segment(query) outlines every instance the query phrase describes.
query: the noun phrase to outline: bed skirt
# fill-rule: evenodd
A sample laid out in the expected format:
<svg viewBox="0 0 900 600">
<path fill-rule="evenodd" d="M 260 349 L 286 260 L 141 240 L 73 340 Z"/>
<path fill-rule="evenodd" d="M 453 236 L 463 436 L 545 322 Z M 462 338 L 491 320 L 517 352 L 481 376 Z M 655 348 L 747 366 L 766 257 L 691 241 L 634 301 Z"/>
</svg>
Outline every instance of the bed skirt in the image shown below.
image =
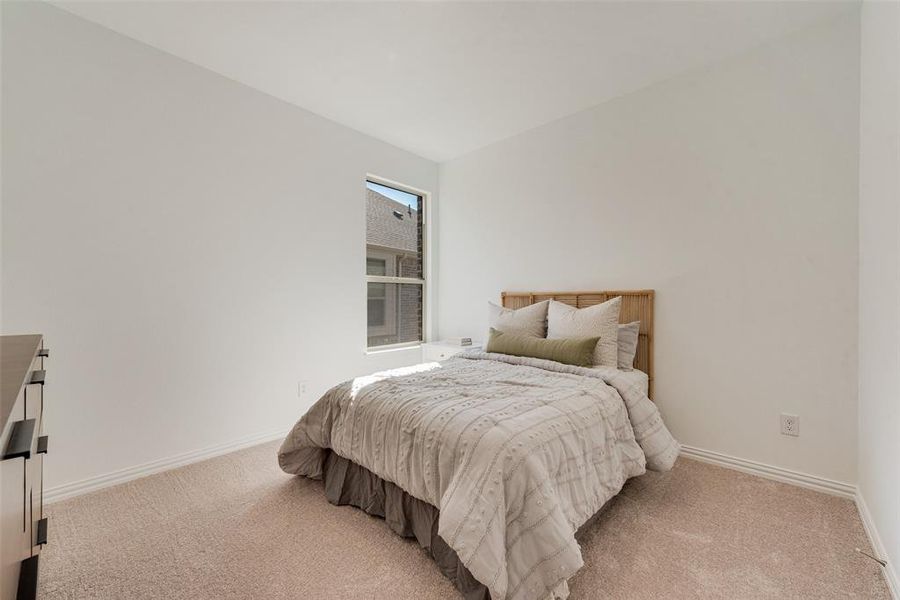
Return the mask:
<svg viewBox="0 0 900 600">
<path fill-rule="evenodd" d="M 466 600 L 490 600 L 490 595 L 486 587 L 474 578 L 462 563 L 457 554 L 438 534 L 438 524 L 439 510 L 430 504 L 411 496 L 395 484 L 384 480 L 363 467 L 329 451 L 323 471 L 326 496 L 329 502 L 336 505 L 353 505 L 374 516 L 382 517 L 394 532 L 404 537 L 415 538 L 421 547 L 431 556 L 445 576 L 449 578 Z"/>
<path fill-rule="evenodd" d="M 419 544 L 432 558 L 446 577 L 452 582 L 466 600 L 490 600 L 490 594 L 485 585 L 474 578 L 455 552 L 438 534 L 439 509 L 430 504 L 413 497 L 396 485 L 382 479 L 367 469 L 329 450 L 323 469 L 326 496 L 329 502 L 336 505 L 352 505 L 371 515 L 383 518 L 394 532 L 406 538 L 415 538 Z M 600 509 L 575 534 L 577 538 L 594 523 L 604 509 Z"/>
</svg>

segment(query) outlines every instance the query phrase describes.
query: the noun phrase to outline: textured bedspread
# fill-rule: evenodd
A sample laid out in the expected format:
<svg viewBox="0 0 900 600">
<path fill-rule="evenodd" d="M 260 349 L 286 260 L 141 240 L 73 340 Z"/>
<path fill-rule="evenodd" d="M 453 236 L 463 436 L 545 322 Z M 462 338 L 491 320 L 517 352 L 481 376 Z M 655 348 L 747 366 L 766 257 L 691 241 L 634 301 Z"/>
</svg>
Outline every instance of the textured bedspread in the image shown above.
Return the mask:
<svg viewBox="0 0 900 600">
<path fill-rule="evenodd" d="M 671 468 L 680 448 L 663 424 L 657 410 L 633 379 L 542 360 L 469 352 L 442 363 L 430 363 L 347 381 L 326 393 L 294 427 L 279 450 L 279 463 L 286 472 L 317 478 L 321 476 L 327 448 L 403 488 L 409 494 L 440 508 L 439 535 L 455 550 L 472 575 L 488 587 L 493 600 L 564 598 L 568 595 L 567 581 L 584 563 L 573 533 L 632 477 L 643 473 L 646 466 L 659 470 Z"/>
</svg>

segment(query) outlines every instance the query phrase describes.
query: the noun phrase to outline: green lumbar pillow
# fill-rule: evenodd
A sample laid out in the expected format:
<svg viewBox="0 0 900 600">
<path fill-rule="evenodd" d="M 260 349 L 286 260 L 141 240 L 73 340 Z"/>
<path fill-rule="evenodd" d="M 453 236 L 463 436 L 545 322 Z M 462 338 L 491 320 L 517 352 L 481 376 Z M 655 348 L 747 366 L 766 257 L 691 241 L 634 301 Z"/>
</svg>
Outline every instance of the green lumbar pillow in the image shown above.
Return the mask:
<svg viewBox="0 0 900 600">
<path fill-rule="evenodd" d="M 590 367 L 593 363 L 594 353 L 599 337 L 585 338 L 570 338 L 548 339 L 512 333 L 507 333 L 491 328 L 487 345 L 486 352 L 544 359 L 577 366 Z"/>
</svg>

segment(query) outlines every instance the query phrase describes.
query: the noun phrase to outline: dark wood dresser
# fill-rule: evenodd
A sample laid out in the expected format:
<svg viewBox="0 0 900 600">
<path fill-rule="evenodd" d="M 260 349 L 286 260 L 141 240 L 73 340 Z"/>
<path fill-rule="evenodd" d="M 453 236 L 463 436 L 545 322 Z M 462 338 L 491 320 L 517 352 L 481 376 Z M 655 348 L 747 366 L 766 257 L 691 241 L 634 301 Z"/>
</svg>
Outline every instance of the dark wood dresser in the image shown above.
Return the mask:
<svg viewBox="0 0 900 600">
<path fill-rule="evenodd" d="M 41 335 L 0 336 L 0 393 L 2 397 L 0 448 L 2 459 L 0 463 L 0 600 L 28 600 L 36 597 L 39 553 L 47 539 L 48 523 L 43 514 L 43 459 L 48 447 L 48 438 L 43 433 L 45 364 L 49 353 L 44 346 Z"/>
</svg>

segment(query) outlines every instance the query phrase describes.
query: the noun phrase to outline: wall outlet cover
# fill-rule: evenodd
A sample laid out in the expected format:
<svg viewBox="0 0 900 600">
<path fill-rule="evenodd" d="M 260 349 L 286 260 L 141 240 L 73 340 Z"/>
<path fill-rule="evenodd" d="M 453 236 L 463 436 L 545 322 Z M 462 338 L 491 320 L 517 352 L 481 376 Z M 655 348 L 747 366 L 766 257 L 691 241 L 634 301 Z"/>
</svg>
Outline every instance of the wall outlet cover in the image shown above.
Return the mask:
<svg viewBox="0 0 900 600">
<path fill-rule="evenodd" d="M 781 416 L 781 434 L 795 437 L 799 436 L 799 417 L 796 415 L 782 413 Z"/>
</svg>

